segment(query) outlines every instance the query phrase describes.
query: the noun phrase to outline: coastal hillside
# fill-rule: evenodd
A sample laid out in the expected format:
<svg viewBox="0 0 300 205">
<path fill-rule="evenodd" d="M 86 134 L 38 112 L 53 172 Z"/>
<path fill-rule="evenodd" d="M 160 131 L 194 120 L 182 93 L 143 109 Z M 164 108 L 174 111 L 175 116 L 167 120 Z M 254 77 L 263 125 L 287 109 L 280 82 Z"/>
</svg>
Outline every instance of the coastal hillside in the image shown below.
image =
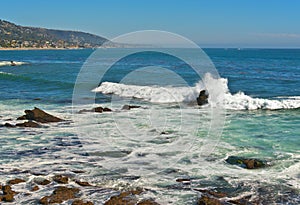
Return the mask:
<svg viewBox="0 0 300 205">
<path fill-rule="evenodd" d="M 87 33 L 75 31 L 70 31 L 50 29 L 31 27 L 20 26 L 10 22 L 4 20 L 0 20 L 0 48 L 63 48 L 90 48 L 97 47 L 101 46 L 104 42 L 108 41 L 107 39 L 99 36 Z"/>
</svg>

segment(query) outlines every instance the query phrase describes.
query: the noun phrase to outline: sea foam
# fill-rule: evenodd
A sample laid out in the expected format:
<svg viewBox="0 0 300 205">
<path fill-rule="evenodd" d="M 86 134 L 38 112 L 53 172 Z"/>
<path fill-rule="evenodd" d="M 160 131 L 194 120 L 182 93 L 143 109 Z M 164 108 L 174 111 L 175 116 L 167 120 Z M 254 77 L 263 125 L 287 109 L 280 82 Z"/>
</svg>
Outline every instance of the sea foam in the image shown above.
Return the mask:
<svg viewBox="0 0 300 205">
<path fill-rule="evenodd" d="M 167 103 L 190 102 L 194 102 L 202 89 L 207 89 L 209 92 L 209 103 L 213 106 L 222 106 L 227 109 L 236 110 L 249 110 L 266 109 L 270 110 L 285 109 L 293 109 L 300 108 L 300 96 L 286 97 L 281 97 L 277 99 L 272 99 L 254 98 L 243 93 L 242 91 L 235 94 L 231 94 L 228 87 L 228 80 L 224 78 L 215 79 L 210 74 L 206 74 L 203 79 L 191 87 L 176 87 L 168 86 L 164 87 L 156 86 L 147 86 L 129 85 L 118 83 L 108 82 L 104 82 L 98 87 L 92 90 L 94 92 L 99 92 L 105 94 L 112 94 L 129 98 L 135 98 L 155 103 Z"/>
<path fill-rule="evenodd" d="M 0 66 L 11 66 L 11 62 L 9 61 L 0 61 Z M 23 65 L 28 63 L 24 62 L 13 61 L 13 63 L 17 66 Z"/>
</svg>

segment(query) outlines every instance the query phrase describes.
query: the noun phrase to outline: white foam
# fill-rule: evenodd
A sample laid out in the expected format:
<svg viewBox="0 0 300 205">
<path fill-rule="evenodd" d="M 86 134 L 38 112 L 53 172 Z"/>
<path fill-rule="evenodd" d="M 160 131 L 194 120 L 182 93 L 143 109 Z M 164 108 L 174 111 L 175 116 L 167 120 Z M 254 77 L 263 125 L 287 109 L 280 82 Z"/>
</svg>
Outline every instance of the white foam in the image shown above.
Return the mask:
<svg viewBox="0 0 300 205">
<path fill-rule="evenodd" d="M 118 83 L 104 82 L 98 87 L 92 90 L 94 92 L 100 92 L 104 94 L 114 94 L 123 97 L 136 98 L 155 103 L 165 103 L 188 102 L 196 101 L 196 98 L 202 89 L 207 89 L 209 93 L 209 104 L 213 106 L 221 106 L 227 109 L 238 110 L 246 110 L 267 109 L 271 110 L 282 109 L 291 109 L 300 108 L 300 96 L 296 96 L 283 98 L 278 98 L 278 100 L 265 99 L 261 98 L 253 98 L 241 92 L 235 94 L 231 94 L 228 87 L 228 80 L 224 78 L 215 79 L 210 74 L 206 74 L 203 79 L 203 82 L 199 81 L 194 87 L 170 87 L 147 86 L 129 85 Z"/>
<path fill-rule="evenodd" d="M 0 61 L 0 66 L 11 66 L 11 62 L 9 61 Z M 17 66 L 23 65 L 28 63 L 24 62 L 13 61 L 13 63 Z"/>
</svg>

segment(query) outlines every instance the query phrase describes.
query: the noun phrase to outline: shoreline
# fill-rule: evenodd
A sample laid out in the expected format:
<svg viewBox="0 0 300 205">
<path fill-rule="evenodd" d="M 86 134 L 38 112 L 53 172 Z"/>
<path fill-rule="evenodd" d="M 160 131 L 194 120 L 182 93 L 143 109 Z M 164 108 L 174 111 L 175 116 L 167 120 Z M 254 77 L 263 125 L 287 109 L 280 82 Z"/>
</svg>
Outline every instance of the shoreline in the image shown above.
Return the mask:
<svg viewBox="0 0 300 205">
<path fill-rule="evenodd" d="M 0 51 L 10 51 L 25 50 L 73 50 L 88 49 L 96 49 L 94 48 L 79 48 L 73 47 L 75 48 L 71 47 L 73 48 L 0 48 Z"/>
</svg>

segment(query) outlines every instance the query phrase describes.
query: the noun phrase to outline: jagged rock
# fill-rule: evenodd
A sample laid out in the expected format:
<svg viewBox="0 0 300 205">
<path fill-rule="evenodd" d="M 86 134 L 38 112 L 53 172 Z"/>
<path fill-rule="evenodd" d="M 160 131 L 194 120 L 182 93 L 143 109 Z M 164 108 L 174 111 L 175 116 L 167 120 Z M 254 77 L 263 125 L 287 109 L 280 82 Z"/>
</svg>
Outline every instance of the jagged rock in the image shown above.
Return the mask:
<svg viewBox="0 0 300 205">
<path fill-rule="evenodd" d="M 112 196 L 109 200 L 104 203 L 104 205 L 135 205 L 137 202 L 138 201 L 135 195 L 138 195 L 142 193 L 144 191 L 141 189 L 137 189 L 135 190 L 134 190 L 122 192 L 118 195 L 116 196 Z"/>
<path fill-rule="evenodd" d="M 81 113 L 79 114 L 86 112 L 96 112 L 100 113 L 105 112 L 111 112 L 112 110 L 110 108 L 104 107 L 105 108 L 101 107 L 95 107 L 97 108 L 93 108 L 89 110 L 87 109 L 80 110 L 78 113 Z"/>
<path fill-rule="evenodd" d="M 35 107 L 33 110 L 25 110 L 25 115 L 24 115 L 16 119 L 19 120 L 32 120 L 43 123 L 58 122 L 64 121 L 64 120 L 49 114 L 44 111 L 40 109 Z"/>
<path fill-rule="evenodd" d="M 73 205 L 94 205 L 94 203 L 89 201 L 86 201 L 86 202 L 82 200 L 74 200 L 72 204 Z"/>
<path fill-rule="evenodd" d="M 136 108 L 140 108 L 142 106 L 130 105 L 124 105 L 122 108 L 122 110 L 128 110 Z"/>
<path fill-rule="evenodd" d="M 33 180 L 36 184 L 41 185 L 47 185 L 51 183 L 51 181 L 44 178 L 39 177 L 37 178 L 36 178 Z"/>
<path fill-rule="evenodd" d="M 32 192 L 39 190 L 39 187 L 36 185 L 32 187 L 31 191 L 34 191 Z"/>
<path fill-rule="evenodd" d="M 253 169 L 262 168 L 266 166 L 266 163 L 261 160 L 250 158 L 246 158 L 234 156 L 229 156 L 226 160 L 226 162 L 233 165 L 237 165 L 243 168 L 249 169 Z"/>
<path fill-rule="evenodd" d="M 35 122 L 31 121 L 26 121 L 28 122 L 20 123 L 16 124 L 16 127 L 28 127 L 39 128 L 43 127 L 41 125 Z"/>
<path fill-rule="evenodd" d="M 17 193 L 12 190 L 10 185 L 4 185 L 6 186 L 2 186 L 2 191 L 3 195 L 0 196 L 0 201 L 10 202 L 14 201 L 14 195 Z"/>
<path fill-rule="evenodd" d="M 40 199 L 40 203 L 46 205 L 48 204 L 61 203 L 70 199 L 74 199 L 79 192 L 79 189 L 77 188 L 59 187 L 57 187 L 50 196 L 46 196 Z"/>
<path fill-rule="evenodd" d="M 137 205 L 160 205 L 160 204 L 156 202 L 152 199 L 145 199 L 137 203 Z"/>
<path fill-rule="evenodd" d="M 200 197 L 197 201 L 197 205 L 224 205 L 224 203 L 223 203 L 219 200 L 215 198 L 207 196 L 208 195 L 202 195 L 201 198 Z"/>
<path fill-rule="evenodd" d="M 53 178 L 54 181 L 58 183 L 65 184 L 67 184 L 69 180 L 70 179 L 66 176 L 60 175 L 55 175 Z"/>
<path fill-rule="evenodd" d="M 8 181 L 8 184 L 12 185 L 21 183 L 26 182 L 25 180 L 18 178 L 11 180 Z"/>
<path fill-rule="evenodd" d="M 2 126 L 10 128 L 16 127 L 16 126 L 9 123 L 6 123 Z"/>
<path fill-rule="evenodd" d="M 93 186 L 87 182 L 83 182 L 78 180 L 75 181 L 78 185 L 83 186 Z"/>
<path fill-rule="evenodd" d="M 201 90 L 197 99 L 197 104 L 200 106 L 204 105 L 208 103 L 208 99 L 209 95 L 206 90 Z"/>
</svg>

